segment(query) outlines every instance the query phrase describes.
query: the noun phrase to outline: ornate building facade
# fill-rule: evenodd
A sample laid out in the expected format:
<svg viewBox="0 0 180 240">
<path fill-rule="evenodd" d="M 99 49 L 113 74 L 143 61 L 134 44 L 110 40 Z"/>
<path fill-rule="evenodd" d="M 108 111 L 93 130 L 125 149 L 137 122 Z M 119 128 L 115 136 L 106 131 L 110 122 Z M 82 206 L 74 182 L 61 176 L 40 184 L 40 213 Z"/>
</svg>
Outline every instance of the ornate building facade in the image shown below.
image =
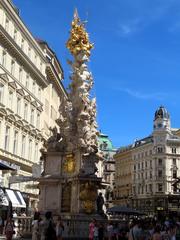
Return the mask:
<svg viewBox="0 0 180 240">
<path fill-rule="evenodd" d="M 132 177 L 128 184 L 131 184 L 132 187 L 128 197 L 129 199 L 128 203 L 133 207 L 146 212 L 150 214 L 155 213 L 172 212 L 177 210 L 179 206 L 179 190 L 174 185 L 180 173 L 180 137 L 177 136 L 178 129 L 171 128 L 170 120 L 170 116 L 166 109 L 160 106 L 155 113 L 154 120 L 153 131 L 151 135 L 145 138 L 136 141 L 126 150 L 126 155 L 129 154 L 129 167 L 131 167 Z M 115 193 L 116 198 L 117 200 L 118 194 L 121 194 L 121 189 Z M 119 151 L 122 161 L 124 152 Z M 118 158 L 116 160 L 116 166 L 119 163 Z M 115 176 L 118 176 L 118 171 Z M 115 178 L 115 182 L 118 183 L 118 182 Z M 118 189 L 119 185 L 115 187 Z"/>
<path fill-rule="evenodd" d="M 115 176 L 114 195 L 114 201 L 113 201 L 115 205 L 129 206 L 130 205 L 130 201 L 132 194 L 132 150 L 131 152 L 132 147 L 131 145 L 129 146 L 120 148 L 116 153 L 114 156 L 115 164 Z"/>
<path fill-rule="evenodd" d="M 113 157 L 113 156 L 116 152 L 116 150 L 113 146 L 112 142 L 107 135 L 100 133 L 98 139 L 98 149 L 102 156 L 101 160 L 97 163 L 97 167 L 98 171 L 97 175 L 102 178 L 102 181 L 104 185 L 104 189 L 100 191 L 102 192 L 105 199 L 105 204 L 106 208 L 108 208 L 112 206 L 113 192 L 114 185 L 115 171 L 115 161 Z"/>
<path fill-rule="evenodd" d="M 37 191 L 32 188 L 27 188 L 27 184 L 23 180 L 22 176 L 28 177 L 32 177 L 32 165 L 39 164 L 40 152 L 43 141 L 50 136 L 49 126 L 56 126 L 56 120 L 58 116 L 58 111 L 60 100 L 64 101 L 66 94 L 61 82 L 63 76 L 63 72 L 61 66 L 52 50 L 48 46 L 47 44 L 43 45 L 40 41 L 37 42 L 22 21 L 17 10 L 11 1 L 3 0 L 0 3 L 0 135 L 1 139 L 0 144 L 0 157 L 1 161 L 6 162 L 17 169 L 13 172 L 1 172 L 1 186 L 19 190 L 29 194 L 31 207 L 37 199 Z M 9 182 L 11 175 L 16 175 L 16 178 L 11 178 L 11 182 Z M 21 180 L 18 180 L 17 176 L 21 176 Z M 29 182 L 28 184 L 34 184 L 33 182 Z"/>
</svg>

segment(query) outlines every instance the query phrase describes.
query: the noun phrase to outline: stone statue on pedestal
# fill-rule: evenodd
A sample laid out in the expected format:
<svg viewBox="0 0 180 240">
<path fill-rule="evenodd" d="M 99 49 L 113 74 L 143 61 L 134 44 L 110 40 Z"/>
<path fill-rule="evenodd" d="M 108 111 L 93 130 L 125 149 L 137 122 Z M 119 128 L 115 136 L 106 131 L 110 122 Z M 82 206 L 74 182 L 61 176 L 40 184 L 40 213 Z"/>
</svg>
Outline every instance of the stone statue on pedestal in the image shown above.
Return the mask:
<svg viewBox="0 0 180 240">
<path fill-rule="evenodd" d="M 47 151 L 44 155 L 44 174 L 40 182 L 40 211 L 49 210 L 55 213 L 71 217 L 72 215 L 77 217 L 80 215 L 87 218 L 87 214 L 97 214 L 96 208 L 101 215 L 103 205 L 102 196 L 97 196 L 97 191 L 101 183 L 101 178 L 98 178 L 96 174 L 97 169 L 96 164 L 99 159 L 97 139 L 98 135 L 96 117 L 96 99 L 91 97 L 90 91 L 93 85 L 93 80 L 92 75 L 87 66 L 90 55 L 90 51 L 93 47 L 89 40 L 89 37 L 84 25 L 80 20 L 76 10 L 72 23 L 72 27 L 70 33 L 70 37 L 66 45 L 73 57 L 73 61 L 68 61 L 72 69 L 72 73 L 70 77 L 71 81 L 69 88 L 68 98 L 62 102 L 59 107 L 59 116 L 57 122 L 59 129 L 55 128 L 51 129 L 52 135 L 47 142 Z"/>
</svg>

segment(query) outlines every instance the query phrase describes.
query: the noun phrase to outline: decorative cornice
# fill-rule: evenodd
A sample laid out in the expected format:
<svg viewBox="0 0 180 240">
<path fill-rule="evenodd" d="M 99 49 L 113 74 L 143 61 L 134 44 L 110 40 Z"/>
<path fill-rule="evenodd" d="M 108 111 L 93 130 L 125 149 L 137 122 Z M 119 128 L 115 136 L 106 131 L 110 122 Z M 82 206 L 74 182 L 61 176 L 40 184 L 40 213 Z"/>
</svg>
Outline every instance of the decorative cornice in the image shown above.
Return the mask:
<svg viewBox="0 0 180 240">
<path fill-rule="evenodd" d="M 6 68 L 4 68 L 0 63 L 0 67 L 7 73 L 5 73 L 2 75 L 7 75 L 7 79 L 11 79 L 15 82 L 17 83 L 18 87 L 18 89 L 21 88 L 24 90 L 25 94 L 29 94 L 31 97 L 31 98 L 36 100 L 39 104 L 40 105 L 42 106 L 44 104 L 33 94 L 35 93 L 33 93 L 22 84 L 21 82 L 17 81 L 17 79 L 12 75 L 11 74 L 9 78 L 8 74 L 10 74 Z"/>
<path fill-rule="evenodd" d="M 5 74 L 0 74 L 0 78 L 5 82 L 9 82 L 9 78 L 8 78 L 7 74 L 3 73 Z"/>
<path fill-rule="evenodd" d="M 19 89 L 17 89 L 17 93 L 21 95 L 21 96 L 25 96 L 25 93 L 23 89 L 21 88 Z"/>
<path fill-rule="evenodd" d="M 67 98 L 68 97 L 67 94 L 66 89 L 65 89 L 63 84 L 62 84 L 61 80 L 57 74 L 57 73 L 51 63 L 49 63 L 48 65 L 47 63 L 46 70 L 47 76 L 50 81 L 54 81 L 53 82 L 57 87 L 58 90 L 60 94 L 63 92 L 65 97 Z"/>
<path fill-rule="evenodd" d="M 7 116 L 7 112 L 5 108 L 0 108 L 0 115 Z"/>
<path fill-rule="evenodd" d="M 9 82 L 9 84 L 8 82 L 9 86 L 13 88 L 13 89 L 17 89 L 18 86 L 17 86 L 16 82 Z"/>
<path fill-rule="evenodd" d="M 12 57 L 14 57 L 20 64 L 21 65 L 25 66 L 31 74 L 33 76 L 40 82 L 43 87 L 45 87 L 47 86 L 47 82 L 45 78 L 42 74 L 37 68 L 34 64 L 22 50 L 14 41 L 10 35 L 6 32 L 4 28 L 0 24 L 0 37 L 1 43 L 4 47 L 8 49 L 8 52 L 11 52 Z"/>
<path fill-rule="evenodd" d="M 17 120 L 17 118 L 12 114 L 8 115 L 7 116 L 7 120 L 14 122 L 18 121 Z"/>
<path fill-rule="evenodd" d="M 40 106 L 36 109 L 39 110 L 41 113 L 43 110 L 42 106 Z"/>
<path fill-rule="evenodd" d="M 34 38 L 25 25 L 22 20 L 17 13 L 16 9 L 11 2 L 12 1 L 1 0 L 0 2 L 5 9 L 5 10 L 10 16 L 10 17 L 16 25 L 16 26 L 26 38 L 36 50 L 43 60 L 45 61 L 45 57 L 41 49 Z"/>
<path fill-rule="evenodd" d="M 37 102 L 35 101 L 34 101 L 30 103 L 32 104 L 32 105 L 37 108 L 38 106 Z"/>
<path fill-rule="evenodd" d="M 33 101 L 32 100 L 32 99 L 30 95 L 26 95 L 24 98 L 29 102 Z"/>
</svg>

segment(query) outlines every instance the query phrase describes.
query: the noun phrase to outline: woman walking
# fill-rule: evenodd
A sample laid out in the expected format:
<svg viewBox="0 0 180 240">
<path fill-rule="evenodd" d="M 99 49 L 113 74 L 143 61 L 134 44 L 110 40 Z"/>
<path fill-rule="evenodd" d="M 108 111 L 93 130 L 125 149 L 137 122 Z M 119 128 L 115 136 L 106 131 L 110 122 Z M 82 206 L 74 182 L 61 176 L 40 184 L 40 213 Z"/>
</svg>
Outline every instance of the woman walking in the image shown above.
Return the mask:
<svg viewBox="0 0 180 240">
<path fill-rule="evenodd" d="M 32 240 L 40 240 L 40 220 L 41 222 L 40 214 L 39 212 L 35 212 L 34 217 L 34 219 L 32 223 Z"/>
<path fill-rule="evenodd" d="M 58 219 L 56 225 L 56 234 L 57 240 L 62 240 L 63 230 L 64 232 L 64 226 L 62 220 L 60 216 L 58 216 Z"/>
</svg>

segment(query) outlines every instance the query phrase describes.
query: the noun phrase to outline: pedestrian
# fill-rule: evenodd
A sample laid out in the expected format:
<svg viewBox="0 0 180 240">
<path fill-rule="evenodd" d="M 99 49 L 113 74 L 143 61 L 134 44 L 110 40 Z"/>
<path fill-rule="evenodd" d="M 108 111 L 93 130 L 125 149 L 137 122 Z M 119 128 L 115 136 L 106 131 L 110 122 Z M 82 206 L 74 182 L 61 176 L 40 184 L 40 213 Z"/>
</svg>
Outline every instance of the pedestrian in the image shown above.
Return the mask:
<svg viewBox="0 0 180 240">
<path fill-rule="evenodd" d="M 99 240 L 103 240 L 104 238 L 104 227 L 102 223 L 100 223 L 99 226 L 98 230 L 98 234 Z"/>
<path fill-rule="evenodd" d="M 57 222 L 56 225 L 56 234 L 57 240 L 62 240 L 63 230 L 64 232 L 64 226 L 62 221 L 61 216 L 58 216 Z"/>
<path fill-rule="evenodd" d="M 40 240 L 40 220 L 41 222 L 40 214 L 39 212 L 35 212 L 34 216 L 34 220 L 32 222 L 32 240 Z"/>
<path fill-rule="evenodd" d="M 112 222 L 109 222 L 107 226 L 107 228 L 108 240 L 112 240 L 113 236 L 113 226 Z"/>
<path fill-rule="evenodd" d="M 154 230 L 153 237 L 152 235 L 152 240 L 162 240 L 161 231 L 161 227 L 158 225 L 157 224 Z"/>
<path fill-rule="evenodd" d="M 89 225 L 89 240 L 93 240 L 94 238 L 94 227 L 96 222 L 97 222 L 95 218 L 94 217 Z"/>
<path fill-rule="evenodd" d="M 4 234 L 3 233 L 4 222 L 2 216 L 0 216 L 0 235 Z"/>
<path fill-rule="evenodd" d="M 55 225 L 52 218 L 52 213 L 48 211 L 45 215 L 45 219 L 44 220 L 40 222 L 40 228 L 41 236 L 41 240 L 56 240 L 56 236 Z"/>
<path fill-rule="evenodd" d="M 140 221 L 136 219 L 134 219 L 132 225 L 132 226 L 129 233 L 128 239 L 131 240 L 139 240 L 140 238 L 141 233 L 142 229 L 140 227 Z"/>
<path fill-rule="evenodd" d="M 114 240 L 118 240 L 119 236 L 119 230 L 118 223 L 114 223 L 113 230 L 113 238 Z"/>
<path fill-rule="evenodd" d="M 14 230 L 14 222 L 13 222 L 11 217 L 9 217 L 6 222 L 5 226 L 5 230 L 6 240 L 12 240 L 13 234 L 15 233 Z"/>
<path fill-rule="evenodd" d="M 93 239 L 95 240 L 98 240 L 99 239 L 98 236 L 99 238 L 98 229 L 98 224 L 99 223 L 95 222 L 94 227 L 94 235 L 93 233 L 94 237 Z"/>
</svg>

